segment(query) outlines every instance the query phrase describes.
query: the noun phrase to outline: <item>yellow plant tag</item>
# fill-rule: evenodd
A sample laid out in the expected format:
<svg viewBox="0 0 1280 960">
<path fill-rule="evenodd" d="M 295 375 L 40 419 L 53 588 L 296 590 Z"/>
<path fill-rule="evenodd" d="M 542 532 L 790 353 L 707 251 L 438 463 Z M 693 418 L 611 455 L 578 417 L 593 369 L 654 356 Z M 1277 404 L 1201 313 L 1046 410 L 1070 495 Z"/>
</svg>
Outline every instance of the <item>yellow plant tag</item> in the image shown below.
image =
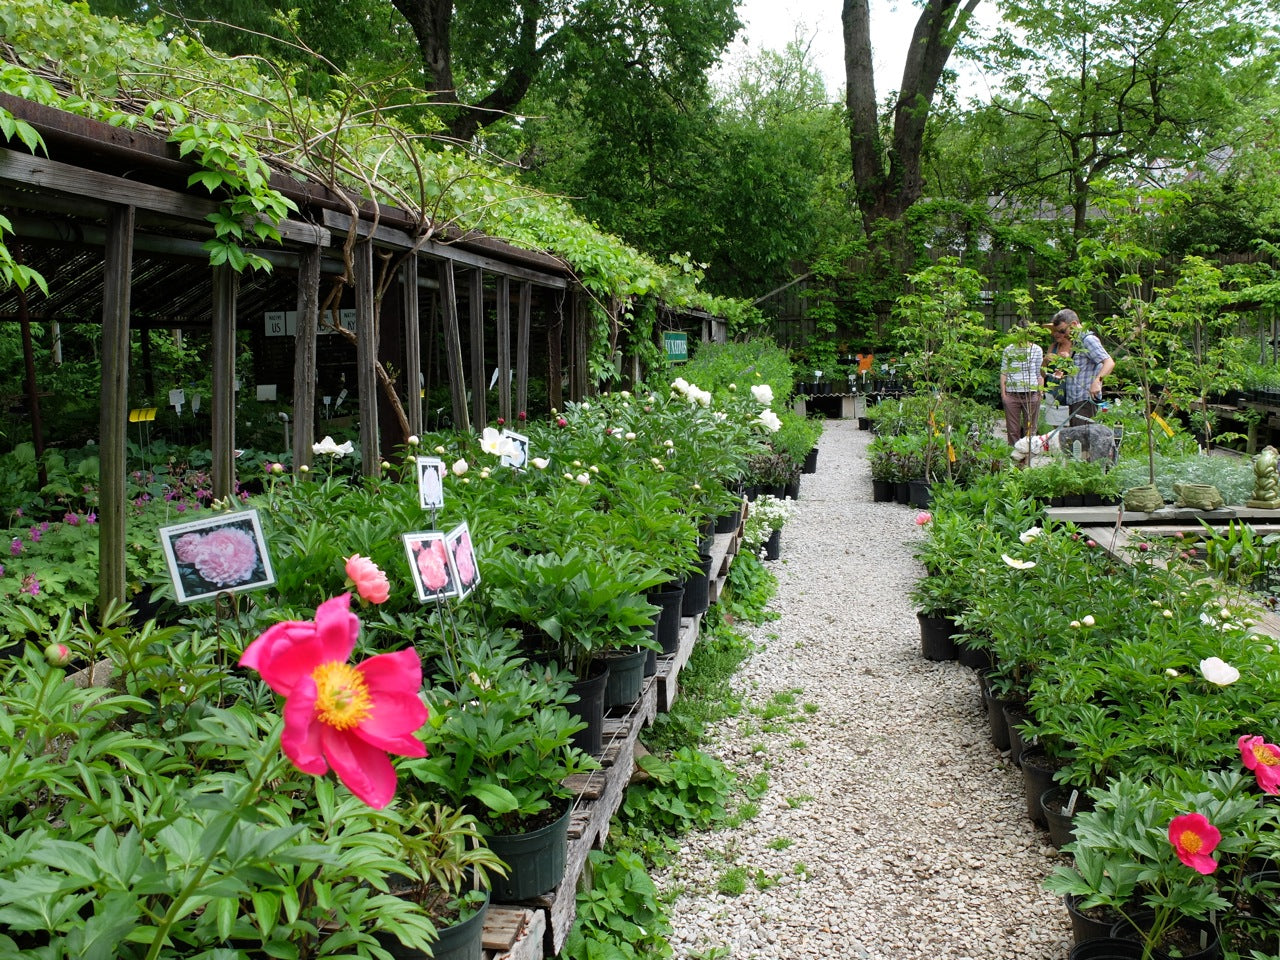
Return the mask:
<svg viewBox="0 0 1280 960">
<path fill-rule="evenodd" d="M 946 452 L 947 458 L 950 463 L 955 463 L 957 459 L 956 453 L 954 447 L 950 441 L 947 441 Z"/>
<path fill-rule="evenodd" d="M 1174 432 L 1170 425 L 1160 415 L 1153 412 L 1150 417 L 1160 426 L 1167 436 L 1171 438 L 1174 436 Z"/>
<path fill-rule="evenodd" d="M 154 421 L 156 416 L 157 408 L 151 407 L 149 408 L 135 408 L 130 410 L 129 415 L 129 423 Z"/>
</svg>

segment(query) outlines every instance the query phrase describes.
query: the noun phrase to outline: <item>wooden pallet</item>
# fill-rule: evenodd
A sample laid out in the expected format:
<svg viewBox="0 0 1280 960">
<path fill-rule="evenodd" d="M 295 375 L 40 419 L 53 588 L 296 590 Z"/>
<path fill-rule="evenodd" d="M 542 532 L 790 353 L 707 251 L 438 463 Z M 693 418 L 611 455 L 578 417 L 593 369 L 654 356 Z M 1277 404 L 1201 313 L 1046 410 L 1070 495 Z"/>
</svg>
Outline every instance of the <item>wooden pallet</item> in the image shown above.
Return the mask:
<svg viewBox="0 0 1280 960">
<path fill-rule="evenodd" d="M 691 617 L 686 617 L 681 620 L 680 639 L 676 651 L 672 654 L 658 657 L 657 672 L 657 708 L 664 713 L 669 711 L 678 694 L 678 675 L 688 661 L 699 635 L 702 618 L 702 613 Z"/>
<path fill-rule="evenodd" d="M 546 917 L 542 911 L 503 905 L 491 905 L 485 919 L 482 943 L 485 953 L 485 960 L 543 960 L 546 924 Z"/>
</svg>

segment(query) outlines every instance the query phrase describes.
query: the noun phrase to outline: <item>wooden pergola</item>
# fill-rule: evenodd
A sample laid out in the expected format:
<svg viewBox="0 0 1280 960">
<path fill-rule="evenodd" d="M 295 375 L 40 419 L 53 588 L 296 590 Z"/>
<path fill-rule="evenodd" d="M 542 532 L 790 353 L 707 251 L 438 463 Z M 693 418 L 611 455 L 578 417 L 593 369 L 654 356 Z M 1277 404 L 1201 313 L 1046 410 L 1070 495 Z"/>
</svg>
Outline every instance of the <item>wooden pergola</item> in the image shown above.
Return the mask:
<svg viewBox="0 0 1280 960">
<path fill-rule="evenodd" d="M 497 415 L 510 422 L 527 404 L 530 347 L 535 327 L 546 330 L 549 403 L 580 399 L 588 394 L 587 327 L 580 288 L 566 262 L 545 252 L 522 249 L 487 236 L 436 234 L 419 212 L 389 207 L 279 173 L 271 184 L 297 204 L 297 213 L 278 225 L 282 244 L 254 251 L 274 265 L 272 274 L 239 274 L 226 266 L 211 266 L 202 244 L 213 234 L 207 218 L 217 205 L 186 181 L 196 167 L 178 157 L 176 147 L 152 134 L 110 126 L 0 93 L 0 105 L 38 130 L 48 148 L 48 157 L 0 146 L 0 209 L 15 227 L 5 244 L 49 281 L 49 298 L 32 289 L 0 291 L 0 322 L 22 323 L 27 349 L 27 393 L 38 456 L 43 442 L 30 345 L 31 324 L 101 323 L 99 571 L 99 605 L 125 597 L 125 478 L 131 331 L 205 326 L 212 343 L 211 437 L 213 493 L 222 498 L 235 489 L 235 343 L 238 317 L 269 309 L 284 297 L 296 307 L 293 379 L 293 468 L 310 463 L 315 436 L 316 364 L 325 284 L 340 281 L 353 292 L 361 461 L 364 474 L 378 473 L 382 450 L 423 429 L 421 291 L 434 290 L 439 309 L 427 324 L 442 337 L 453 425 L 466 431 L 488 422 L 486 372 L 496 367 Z M 404 372 L 392 404 L 379 378 L 385 362 Z M 494 357 L 485 356 L 488 305 L 493 304 Z"/>
</svg>

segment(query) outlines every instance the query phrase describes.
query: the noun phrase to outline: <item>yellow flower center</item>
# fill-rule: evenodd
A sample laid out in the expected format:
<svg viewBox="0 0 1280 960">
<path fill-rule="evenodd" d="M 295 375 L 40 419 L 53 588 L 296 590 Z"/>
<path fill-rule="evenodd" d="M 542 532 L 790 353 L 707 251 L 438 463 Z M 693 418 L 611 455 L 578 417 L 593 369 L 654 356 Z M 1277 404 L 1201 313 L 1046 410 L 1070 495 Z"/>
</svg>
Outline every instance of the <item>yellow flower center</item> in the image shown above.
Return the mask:
<svg viewBox="0 0 1280 960">
<path fill-rule="evenodd" d="M 339 730 L 346 730 L 355 726 L 371 714 L 372 702 L 365 679 L 353 665 L 340 662 L 330 662 L 318 666 L 311 675 L 317 686 L 316 714 L 320 721 Z"/>
<path fill-rule="evenodd" d="M 1270 745 L 1263 744 L 1254 747 L 1253 752 L 1257 761 L 1266 766 L 1271 766 L 1280 765 L 1280 756 L 1272 749 Z"/>
<path fill-rule="evenodd" d="M 1196 833 L 1192 831 L 1186 830 L 1181 833 L 1179 840 L 1179 846 L 1184 850 L 1193 855 L 1199 852 L 1203 844 L 1202 838 Z"/>
</svg>

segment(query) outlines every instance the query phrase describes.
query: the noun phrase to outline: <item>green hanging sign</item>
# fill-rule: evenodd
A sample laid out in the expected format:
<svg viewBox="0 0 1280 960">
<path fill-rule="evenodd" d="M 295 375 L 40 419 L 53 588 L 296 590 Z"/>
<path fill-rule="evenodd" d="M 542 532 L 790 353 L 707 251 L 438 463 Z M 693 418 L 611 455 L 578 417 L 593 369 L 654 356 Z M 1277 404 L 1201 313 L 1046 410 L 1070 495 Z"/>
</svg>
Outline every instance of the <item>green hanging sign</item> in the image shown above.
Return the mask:
<svg viewBox="0 0 1280 960">
<path fill-rule="evenodd" d="M 688 334 L 683 332 L 663 332 L 663 343 L 666 356 L 669 361 L 680 362 L 688 360 Z"/>
</svg>

